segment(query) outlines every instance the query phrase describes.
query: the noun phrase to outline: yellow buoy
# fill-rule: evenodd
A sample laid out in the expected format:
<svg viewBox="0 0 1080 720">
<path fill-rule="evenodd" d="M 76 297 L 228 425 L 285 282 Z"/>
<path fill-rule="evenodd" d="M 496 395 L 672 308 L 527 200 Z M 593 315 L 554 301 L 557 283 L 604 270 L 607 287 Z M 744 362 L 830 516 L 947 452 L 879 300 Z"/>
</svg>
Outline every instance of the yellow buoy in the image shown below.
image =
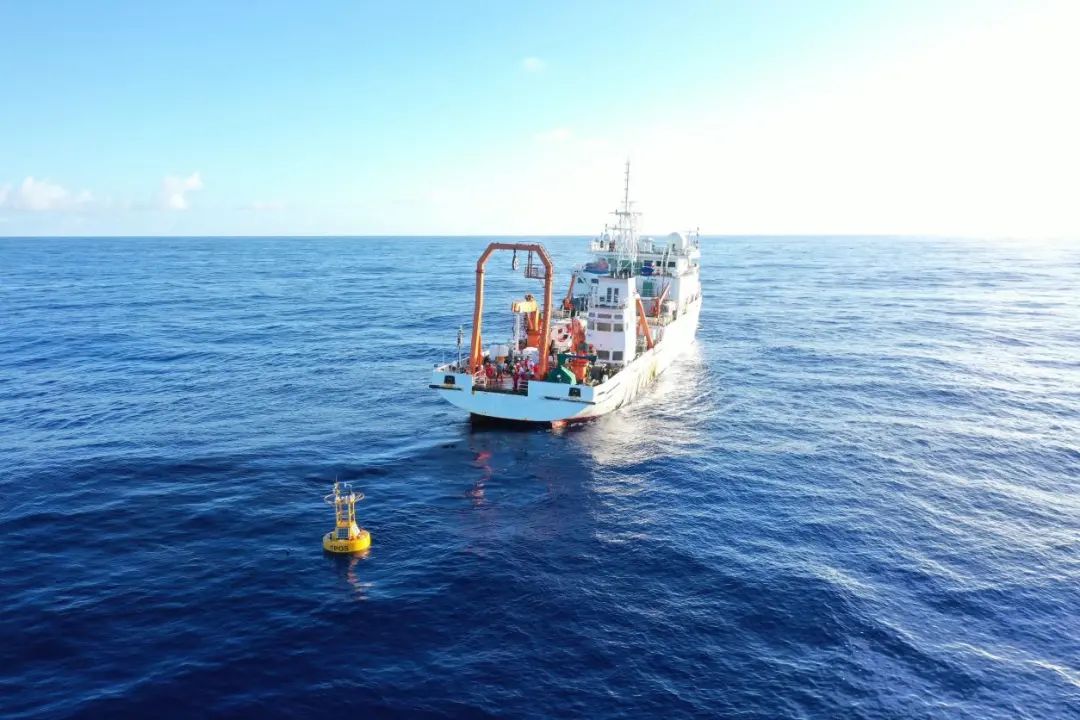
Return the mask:
<svg viewBox="0 0 1080 720">
<path fill-rule="evenodd" d="M 363 493 L 355 493 L 349 484 L 335 482 L 332 494 L 325 496 L 324 500 L 335 508 L 336 528 L 324 536 L 323 541 L 324 550 L 334 553 L 353 553 L 366 551 L 370 548 L 371 536 L 368 531 L 359 527 L 356 522 L 355 511 L 355 504 L 364 498 Z"/>
</svg>

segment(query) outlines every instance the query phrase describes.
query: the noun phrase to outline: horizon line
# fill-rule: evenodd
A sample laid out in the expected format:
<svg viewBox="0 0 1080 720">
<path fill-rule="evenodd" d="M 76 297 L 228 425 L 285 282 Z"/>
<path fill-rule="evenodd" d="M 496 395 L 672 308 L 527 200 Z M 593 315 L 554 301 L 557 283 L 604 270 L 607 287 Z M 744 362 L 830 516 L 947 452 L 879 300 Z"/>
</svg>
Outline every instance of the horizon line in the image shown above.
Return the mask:
<svg viewBox="0 0 1080 720">
<path fill-rule="evenodd" d="M 544 233 L 525 234 L 509 233 L 449 233 L 445 234 L 170 234 L 30 235 L 0 235 L 0 240 L 32 239 L 70 239 L 74 240 L 109 239 L 415 239 L 419 238 L 430 239 L 547 238 L 587 238 L 596 237 L 596 233 L 575 234 L 571 233 L 548 234 Z M 734 233 L 700 234 L 704 238 L 867 238 L 914 239 L 1029 240 L 1033 239 L 1078 240 L 1080 236 L 1064 234 L 980 234 L 871 232 L 867 233 L 832 233 L 824 232 L 796 233 Z M 642 237 L 661 237 L 669 234 L 640 233 Z"/>
</svg>

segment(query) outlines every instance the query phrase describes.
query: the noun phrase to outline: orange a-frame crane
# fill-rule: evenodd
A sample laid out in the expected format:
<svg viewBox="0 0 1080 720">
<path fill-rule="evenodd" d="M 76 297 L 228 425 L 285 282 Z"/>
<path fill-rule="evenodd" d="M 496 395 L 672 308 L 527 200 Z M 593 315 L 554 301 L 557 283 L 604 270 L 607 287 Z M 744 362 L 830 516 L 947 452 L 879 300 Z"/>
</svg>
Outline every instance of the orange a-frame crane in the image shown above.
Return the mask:
<svg viewBox="0 0 1080 720">
<path fill-rule="evenodd" d="M 645 337 L 647 348 L 651 350 L 654 346 L 654 340 L 647 319 L 640 295 L 636 295 L 636 304 L 638 317 L 639 331 Z"/>
<path fill-rule="evenodd" d="M 577 280 L 577 273 L 575 272 L 571 274 L 570 284 L 567 293 L 562 302 L 563 311 L 570 312 L 573 310 L 573 292 L 576 280 Z"/>
<path fill-rule="evenodd" d="M 655 318 L 659 320 L 662 309 L 662 305 L 667 296 L 670 289 L 670 283 L 667 283 L 664 288 L 660 296 L 655 300 L 654 313 Z"/>
<path fill-rule="evenodd" d="M 540 379 L 545 378 L 548 368 L 548 353 L 550 341 L 550 328 L 552 313 L 552 291 L 554 271 L 553 263 L 542 245 L 525 243 L 490 243 L 478 260 L 476 266 L 476 284 L 470 354 L 470 372 L 474 374 L 480 369 L 482 362 L 482 318 L 484 294 L 484 283 L 486 262 L 495 250 L 507 250 L 535 252 L 545 267 L 543 310 L 540 332 L 539 357 L 535 378 Z"/>
</svg>

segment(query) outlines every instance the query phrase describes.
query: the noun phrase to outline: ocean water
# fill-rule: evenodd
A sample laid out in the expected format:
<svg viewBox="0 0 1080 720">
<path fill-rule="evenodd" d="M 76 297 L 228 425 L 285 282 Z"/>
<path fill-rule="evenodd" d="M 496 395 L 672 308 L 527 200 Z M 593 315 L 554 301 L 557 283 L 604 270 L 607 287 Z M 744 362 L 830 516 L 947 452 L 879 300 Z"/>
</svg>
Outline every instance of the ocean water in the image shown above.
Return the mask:
<svg viewBox="0 0 1080 720">
<path fill-rule="evenodd" d="M 426 388 L 430 364 L 453 356 L 456 331 L 471 312 L 472 265 L 486 238 L 0 239 L 0 716 L 5 718 L 130 717 L 356 717 L 1080 718 L 1080 244 L 897 238 L 722 238 L 703 240 L 705 302 L 697 346 L 632 407 L 564 432 L 475 427 Z M 367 558 L 324 556 L 319 543 L 333 519 L 322 498 L 337 477 L 366 492 L 359 516 L 375 540 Z M 507 255 L 490 265 L 488 327 L 508 326 L 508 300 L 538 285 L 510 274 Z M 543 238 L 562 272 L 584 258 L 583 239 Z"/>
</svg>

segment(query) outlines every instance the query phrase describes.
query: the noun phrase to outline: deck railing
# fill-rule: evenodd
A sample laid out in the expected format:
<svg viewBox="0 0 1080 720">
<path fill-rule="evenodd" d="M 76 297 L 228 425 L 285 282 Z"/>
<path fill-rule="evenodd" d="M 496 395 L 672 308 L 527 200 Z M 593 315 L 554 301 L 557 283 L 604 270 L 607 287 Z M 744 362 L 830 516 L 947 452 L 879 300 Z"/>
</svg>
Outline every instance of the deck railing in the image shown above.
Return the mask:
<svg viewBox="0 0 1080 720">
<path fill-rule="evenodd" d="M 513 377 L 504 376 L 500 379 L 492 378 L 488 378 L 482 372 L 478 372 L 474 377 L 474 389 L 487 392 L 494 392 L 512 394 L 527 394 L 528 388 L 528 379 L 519 379 L 516 391 Z"/>
</svg>

